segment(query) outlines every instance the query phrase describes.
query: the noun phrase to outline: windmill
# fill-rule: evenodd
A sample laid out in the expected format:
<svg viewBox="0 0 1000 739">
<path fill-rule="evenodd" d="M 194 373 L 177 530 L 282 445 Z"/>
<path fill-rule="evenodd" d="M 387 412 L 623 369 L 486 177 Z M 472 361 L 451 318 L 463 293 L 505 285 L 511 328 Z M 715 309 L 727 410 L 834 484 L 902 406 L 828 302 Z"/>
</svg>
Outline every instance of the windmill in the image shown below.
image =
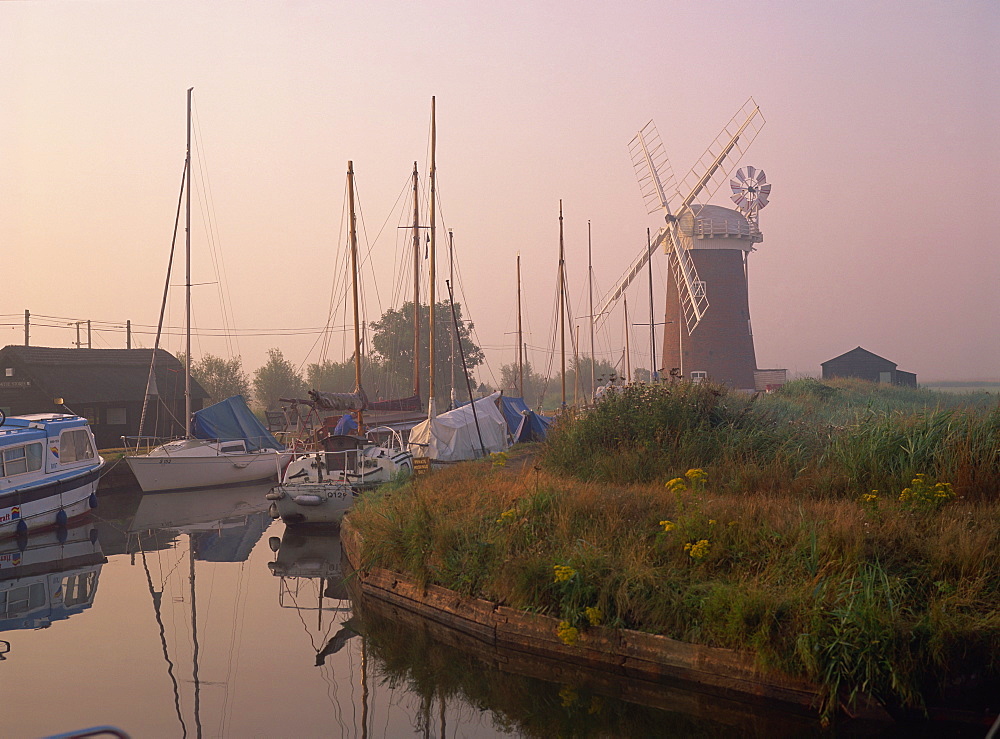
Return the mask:
<svg viewBox="0 0 1000 739">
<path fill-rule="evenodd" d="M 668 280 L 663 351 L 663 369 L 695 380 L 707 378 L 742 389 L 754 389 L 755 355 L 750 327 L 745 257 L 762 239 L 756 218 L 760 208 L 766 205 L 770 190 L 762 171 L 751 167 L 739 171 L 730 183 L 738 210 L 706 204 L 731 173 L 766 122 L 751 97 L 720 132 L 684 178 L 676 180 L 655 125 L 650 120 L 629 143 L 629 151 L 648 213 L 662 213 L 665 223 L 602 302 L 597 312 L 602 321 L 661 243 L 667 254 L 673 280 Z"/>
</svg>

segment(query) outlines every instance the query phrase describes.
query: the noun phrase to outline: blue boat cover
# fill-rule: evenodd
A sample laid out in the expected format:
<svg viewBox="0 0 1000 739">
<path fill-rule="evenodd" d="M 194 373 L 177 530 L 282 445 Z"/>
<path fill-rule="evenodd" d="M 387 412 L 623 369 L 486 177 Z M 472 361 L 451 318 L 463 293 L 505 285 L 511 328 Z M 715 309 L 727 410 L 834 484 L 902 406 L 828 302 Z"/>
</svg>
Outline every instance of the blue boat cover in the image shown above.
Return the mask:
<svg viewBox="0 0 1000 739">
<path fill-rule="evenodd" d="M 501 395 L 501 410 L 514 443 L 544 440 L 547 434 L 548 428 L 554 420 L 554 418 L 536 413 L 528 407 L 523 398 Z M 466 405 L 469 401 L 461 401 L 456 406 L 460 407 Z"/>
<path fill-rule="evenodd" d="M 256 451 L 264 449 L 284 450 L 284 446 L 279 442 L 254 415 L 241 395 L 237 395 L 193 413 L 192 424 L 192 434 L 199 439 L 226 441 L 245 439 L 247 451 Z"/>
<path fill-rule="evenodd" d="M 502 411 L 513 439 L 514 443 L 544 440 L 549 426 L 554 419 L 536 413 L 529 408 L 521 397 L 501 396 L 502 404 Z"/>
</svg>

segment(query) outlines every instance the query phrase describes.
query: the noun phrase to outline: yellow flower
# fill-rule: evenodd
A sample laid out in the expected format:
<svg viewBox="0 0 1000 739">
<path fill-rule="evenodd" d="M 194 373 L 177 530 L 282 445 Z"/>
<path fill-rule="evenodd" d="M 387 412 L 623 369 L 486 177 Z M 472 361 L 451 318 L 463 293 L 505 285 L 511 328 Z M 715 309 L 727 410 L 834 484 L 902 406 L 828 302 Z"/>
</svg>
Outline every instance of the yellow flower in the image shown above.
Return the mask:
<svg viewBox="0 0 1000 739">
<path fill-rule="evenodd" d="M 496 521 L 498 523 L 505 523 L 513 519 L 517 512 L 516 509 L 510 509 L 503 512 L 500 516 Z"/>
<path fill-rule="evenodd" d="M 603 617 L 602 611 L 596 607 L 587 607 L 585 610 L 585 614 L 591 626 L 597 626 L 601 624 Z"/>
<path fill-rule="evenodd" d="M 557 636 L 563 643 L 569 646 L 573 646 L 579 639 L 579 630 L 575 627 L 571 626 L 568 621 L 561 621 L 557 629 Z"/>
<path fill-rule="evenodd" d="M 562 707 L 567 708 L 577 703 L 579 699 L 579 696 L 577 692 L 572 686 L 566 685 L 559 692 Z"/>
<path fill-rule="evenodd" d="M 493 466 L 498 467 L 502 467 L 506 465 L 507 459 L 507 454 L 503 452 L 490 453 Z"/>
<path fill-rule="evenodd" d="M 554 571 L 554 582 L 559 582 L 568 581 L 576 575 L 576 571 L 572 567 L 563 565 L 554 565 L 553 569 Z"/>
<path fill-rule="evenodd" d="M 695 543 L 689 543 L 685 544 L 685 551 L 688 551 L 689 555 L 692 559 L 699 560 L 707 556 L 710 550 L 710 542 L 706 539 L 702 539 Z"/>
<path fill-rule="evenodd" d="M 714 519 L 709 519 L 708 523 L 710 524 L 708 525 L 714 525 L 718 522 Z"/>
<path fill-rule="evenodd" d="M 662 526 L 664 531 L 668 532 L 675 528 L 675 524 L 668 520 L 663 520 L 658 523 Z"/>
<path fill-rule="evenodd" d="M 671 492 L 677 493 L 685 491 L 687 488 L 687 483 L 683 478 L 677 477 L 679 478 L 674 478 L 666 483 L 665 487 Z"/>
<path fill-rule="evenodd" d="M 703 469 L 699 468 L 694 468 L 688 470 L 685 474 L 686 477 L 693 482 L 698 482 L 703 481 L 707 478 L 707 474 Z"/>
</svg>

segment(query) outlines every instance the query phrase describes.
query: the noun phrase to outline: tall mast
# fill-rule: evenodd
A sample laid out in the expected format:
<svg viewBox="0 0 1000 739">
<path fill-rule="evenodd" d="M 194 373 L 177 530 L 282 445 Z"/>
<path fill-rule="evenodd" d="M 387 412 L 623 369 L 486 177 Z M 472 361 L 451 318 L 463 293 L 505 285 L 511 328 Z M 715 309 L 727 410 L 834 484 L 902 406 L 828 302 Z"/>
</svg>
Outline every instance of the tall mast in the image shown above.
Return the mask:
<svg viewBox="0 0 1000 739">
<path fill-rule="evenodd" d="M 415 161 L 413 171 L 413 272 L 414 276 L 413 295 L 413 330 L 414 334 L 413 353 L 413 394 L 418 397 L 420 393 L 419 363 L 420 353 L 420 313 L 419 290 L 420 247 L 419 224 L 418 176 L 417 163 Z"/>
<path fill-rule="evenodd" d="M 578 397 L 580 384 L 579 357 L 579 324 L 577 324 L 575 328 L 575 338 L 573 348 L 574 370 L 574 406 L 578 407 L 579 401 Z"/>
<path fill-rule="evenodd" d="M 435 320 L 436 276 L 435 268 L 436 258 L 436 243 L 435 239 L 436 227 L 435 215 L 436 201 L 436 128 L 435 97 L 432 96 L 431 147 L 430 184 L 429 231 L 430 229 L 429 302 L 429 386 L 428 417 L 436 417 L 435 394 Z"/>
<path fill-rule="evenodd" d="M 566 381 L 565 374 L 566 370 L 565 353 L 565 322 L 564 257 L 563 219 L 562 202 L 560 198 L 559 207 L 559 263 L 558 267 L 559 315 L 561 370 L 561 408 L 566 409 Z"/>
<path fill-rule="evenodd" d="M 623 296 L 625 320 L 625 353 L 626 381 L 630 384 L 632 379 L 631 372 L 629 337 L 630 326 L 628 317 L 627 300 L 627 296 Z"/>
<path fill-rule="evenodd" d="M 653 293 L 652 258 L 648 259 L 649 291 L 649 311 L 651 352 L 650 367 L 650 382 L 658 380 L 658 373 L 655 367 L 656 362 L 655 328 Z M 647 253 L 650 247 L 650 229 L 647 227 Z"/>
<path fill-rule="evenodd" d="M 185 234 L 186 268 L 185 286 L 186 296 L 186 312 L 185 316 L 186 328 L 185 371 L 185 437 L 191 437 L 191 417 L 192 413 L 191 390 L 191 243 L 190 239 L 191 233 L 190 219 L 191 209 L 191 136 L 192 88 L 188 88 L 187 95 L 186 167 L 188 173 L 185 206 Z"/>
<path fill-rule="evenodd" d="M 348 165 L 349 226 L 351 257 L 354 334 L 355 376 L 356 385 L 355 392 L 359 392 L 361 388 L 361 352 L 358 286 L 357 245 L 353 162 L 349 160 Z M 362 409 L 358 409 L 358 421 L 359 431 L 363 431 Z"/>
<path fill-rule="evenodd" d="M 518 251 L 517 258 L 517 325 L 518 359 L 519 391 L 522 400 L 524 397 L 523 368 L 523 343 L 522 326 L 521 303 L 520 255 Z"/>
<path fill-rule="evenodd" d="M 594 330 L 593 287 L 592 249 L 591 248 L 591 224 L 588 219 L 588 279 L 589 301 L 589 320 L 591 357 L 591 405 L 594 405 L 596 397 L 596 383 L 595 379 L 596 365 Z"/>
<path fill-rule="evenodd" d="M 456 408 L 455 379 L 455 364 L 456 334 L 459 329 L 457 322 L 451 334 L 450 378 L 450 408 Z M 448 232 L 449 238 L 449 275 L 450 273 L 449 285 L 454 285 L 453 233 L 450 228 Z M 453 303 L 453 296 L 450 292 L 450 299 Z"/>
</svg>

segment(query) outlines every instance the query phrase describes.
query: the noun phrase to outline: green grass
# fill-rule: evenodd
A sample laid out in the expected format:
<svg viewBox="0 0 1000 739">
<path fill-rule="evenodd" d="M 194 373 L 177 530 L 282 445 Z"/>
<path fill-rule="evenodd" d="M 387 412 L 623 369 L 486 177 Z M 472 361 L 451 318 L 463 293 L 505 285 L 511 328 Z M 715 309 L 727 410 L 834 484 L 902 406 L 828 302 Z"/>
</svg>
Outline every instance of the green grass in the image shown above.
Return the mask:
<svg viewBox="0 0 1000 739">
<path fill-rule="evenodd" d="M 751 652 L 763 669 L 810 678 L 825 689 L 824 714 L 831 715 L 839 701 L 869 693 L 888 705 L 918 707 L 928 700 L 952 699 L 983 683 L 1000 688 L 1000 414 L 996 408 L 944 402 L 922 391 L 887 392 L 849 384 L 794 383 L 785 393 L 756 399 L 701 385 L 630 389 L 607 400 L 587 415 L 560 422 L 542 450 L 544 469 L 522 464 L 515 470 L 481 462 L 434 473 L 359 502 L 349 517 L 364 536 L 364 561 L 520 609 L 552 615 L 583 631 L 595 622 Z"/>
</svg>

